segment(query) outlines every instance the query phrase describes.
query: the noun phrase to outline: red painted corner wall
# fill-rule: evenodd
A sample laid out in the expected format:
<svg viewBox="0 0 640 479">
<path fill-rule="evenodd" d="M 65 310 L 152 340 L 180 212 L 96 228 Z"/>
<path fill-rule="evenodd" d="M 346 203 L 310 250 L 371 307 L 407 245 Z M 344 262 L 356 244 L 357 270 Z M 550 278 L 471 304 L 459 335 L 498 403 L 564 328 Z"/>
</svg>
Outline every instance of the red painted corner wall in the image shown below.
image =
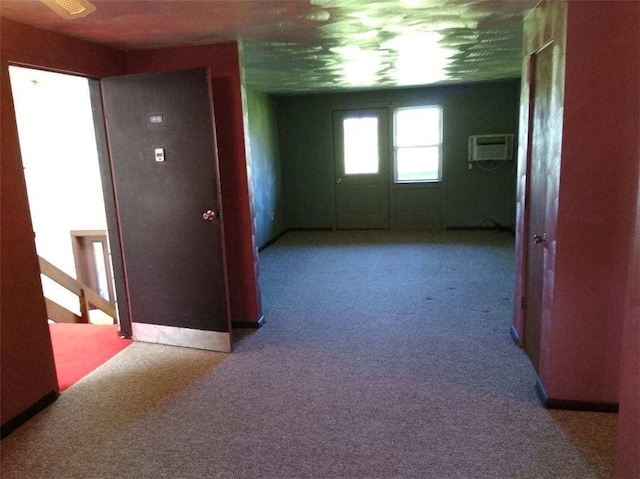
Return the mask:
<svg viewBox="0 0 640 479">
<path fill-rule="evenodd" d="M 531 82 L 530 59 L 534 54 L 552 41 L 556 50 L 554 64 L 555 71 L 553 88 L 554 96 L 551 102 L 553 110 L 548 116 L 553 120 L 553 124 L 561 123 L 564 100 L 564 90 L 567 8 L 566 2 L 545 1 L 540 3 L 525 19 L 523 41 L 522 84 L 519 121 L 518 162 L 516 215 L 515 275 L 514 308 L 514 328 L 523 346 L 525 321 L 520 299 L 526 297 L 526 272 L 528 241 L 531 236 L 526 216 L 526 202 L 530 181 L 527 161 L 531 131 L 529 121 L 530 113 L 529 102 L 534 87 Z M 545 255 L 545 284 L 543 290 L 543 297 L 540 342 L 540 371 L 544 372 L 548 361 L 549 327 L 548 322 L 553 301 L 553 282 L 555 259 L 555 247 L 547 247 Z M 554 245 L 556 241 L 557 213 L 557 199 L 560 189 L 560 171 L 558 162 L 554 161 L 547 180 L 547 196 L 548 200 L 545 230 L 548 245 Z M 557 160 L 561 155 L 562 128 L 550 128 L 546 133 L 551 155 Z"/>
<path fill-rule="evenodd" d="M 0 400 L 1 420 L 3 425 L 29 408 L 45 396 L 58 391 L 58 387 L 42 290 L 23 172 L 8 71 L 9 62 L 81 74 L 92 77 L 125 73 L 125 63 L 121 52 L 0 18 L 1 72 L 1 111 L 0 216 L 1 258 L 0 357 L 1 385 Z"/>
<path fill-rule="evenodd" d="M 639 161 L 637 147 L 640 104 L 640 35 L 638 29 L 639 3 L 622 1 L 545 2 L 540 3 L 525 21 L 523 79 L 518 189 L 516 261 L 516 299 L 524 293 L 525 250 L 522 238 L 529 238 L 524 217 L 524 203 L 527 184 L 526 163 L 529 86 L 527 57 L 551 39 L 565 48 L 558 50 L 564 70 L 558 70 L 558 113 L 563 119 L 560 169 L 551 175 L 548 210 L 547 233 L 553 244 L 545 258 L 545 285 L 541 334 L 539 377 L 551 399 L 598 402 L 619 402 L 621 351 L 630 256 L 636 218 Z M 523 318 L 516 300 L 514 327 L 522 338 Z"/>
<path fill-rule="evenodd" d="M 224 219 L 224 228 L 228 273 L 231 321 L 257 323 L 262 316 L 262 312 L 255 261 L 253 221 L 251 212 L 244 137 L 244 131 L 238 46 L 235 42 L 202 46 L 182 47 L 130 52 L 127 59 L 129 73 L 143 73 L 164 70 L 209 67 L 212 75 L 212 86 Z"/>
<path fill-rule="evenodd" d="M 1 312 L 0 316 L 1 392 L 1 419 L 3 424 L 14 418 L 49 393 L 58 390 L 38 265 L 21 162 L 8 74 L 8 62 L 32 67 L 49 69 L 96 78 L 139 71 L 209 66 L 213 73 L 213 96 L 216 102 L 218 138 L 221 159 L 222 191 L 226 214 L 226 241 L 229 254 L 231 306 L 233 319 L 254 322 L 260 320 L 261 312 L 254 258 L 244 144 L 238 52 L 236 44 L 226 44 L 209 47 L 195 47 L 126 54 L 120 51 L 0 18 L 2 119 L 0 136 L 2 144 L 1 181 Z"/>
<path fill-rule="evenodd" d="M 634 242 L 633 251 L 630 261 L 629 285 L 627 299 L 627 305 L 623 335 L 622 370 L 620 378 L 620 408 L 618 420 L 618 431 L 613 478 L 618 479 L 636 478 L 640 477 L 640 173 L 638 179 Z M 636 114 L 640 118 L 640 69 L 637 65 L 640 57 L 640 51 L 636 57 L 636 82 L 637 90 L 635 94 Z M 635 12 L 631 12 L 631 18 L 635 17 L 636 25 L 635 37 L 640 43 L 640 2 Z M 640 120 L 638 120 L 636 138 L 636 157 L 640 164 Z"/>
<path fill-rule="evenodd" d="M 23 24 L 4 18 L 0 18 L 0 33 L 3 60 L 28 66 L 96 78 L 112 75 L 124 74 L 126 65 L 123 52 L 117 50 Z"/>
<path fill-rule="evenodd" d="M 640 187 L 638 193 L 639 198 L 636 219 L 635 248 L 631 263 L 631 271 L 629 277 L 628 301 L 623 339 L 623 350 L 619 415 L 618 420 L 618 433 L 616 447 L 616 454 L 613 478 L 618 479 L 636 478 L 640 477 Z M 640 159 L 640 128 L 638 134 L 638 156 Z"/>
<path fill-rule="evenodd" d="M 599 402 L 618 402 L 623 322 L 625 308 L 630 254 L 634 232 L 639 165 L 638 152 L 640 65 L 639 3 L 623 1 L 586 1 L 568 3 L 563 141 L 558 206 L 557 241 L 553 304 L 549 351 L 549 367 L 543 379 L 548 397 Z"/>
<path fill-rule="evenodd" d="M 27 207 L 26 187 L 22 172 L 22 164 L 17 143 L 17 132 L 9 86 L 8 66 L 3 60 L 1 82 L 1 103 L 2 125 L 0 177 L 0 206 L 1 266 L 0 295 L 2 299 L 0 310 L 0 372 L 1 424 L 5 424 L 52 392 L 57 393 L 58 387 L 47 321 L 47 316 L 42 291 L 29 211 Z"/>
</svg>

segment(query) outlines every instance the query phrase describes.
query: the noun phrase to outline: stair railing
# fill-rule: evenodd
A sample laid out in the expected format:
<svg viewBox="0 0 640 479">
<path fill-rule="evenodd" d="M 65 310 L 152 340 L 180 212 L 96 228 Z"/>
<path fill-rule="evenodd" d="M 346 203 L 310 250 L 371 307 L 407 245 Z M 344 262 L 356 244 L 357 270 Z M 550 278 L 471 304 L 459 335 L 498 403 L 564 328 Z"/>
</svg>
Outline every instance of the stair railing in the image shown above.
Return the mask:
<svg viewBox="0 0 640 479">
<path fill-rule="evenodd" d="M 45 297 L 46 308 L 49 319 L 55 322 L 70 323 L 89 323 L 89 305 L 92 305 L 114 319 L 114 325 L 116 322 L 116 310 L 114 304 L 101 297 L 98 292 L 74 278 L 43 258 L 38 255 L 41 273 L 79 297 L 80 315 L 75 314 L 52 300 Z"/>
</svg>

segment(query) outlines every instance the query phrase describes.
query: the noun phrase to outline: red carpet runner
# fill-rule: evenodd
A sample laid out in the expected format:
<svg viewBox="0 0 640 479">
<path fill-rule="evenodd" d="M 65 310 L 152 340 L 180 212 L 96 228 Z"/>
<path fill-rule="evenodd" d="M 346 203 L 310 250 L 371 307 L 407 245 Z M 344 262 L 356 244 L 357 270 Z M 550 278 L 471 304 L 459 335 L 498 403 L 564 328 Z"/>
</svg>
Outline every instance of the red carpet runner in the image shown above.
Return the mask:
<svg viewBox="0 0 640 479">
<path fill-rule="evenodd" d="M 60 392 L 65 390 L 129 345 L 133 341 L 118 338 L 118 325 L 59 324 L 50 324 L 50 331 Z"/>
</svg>

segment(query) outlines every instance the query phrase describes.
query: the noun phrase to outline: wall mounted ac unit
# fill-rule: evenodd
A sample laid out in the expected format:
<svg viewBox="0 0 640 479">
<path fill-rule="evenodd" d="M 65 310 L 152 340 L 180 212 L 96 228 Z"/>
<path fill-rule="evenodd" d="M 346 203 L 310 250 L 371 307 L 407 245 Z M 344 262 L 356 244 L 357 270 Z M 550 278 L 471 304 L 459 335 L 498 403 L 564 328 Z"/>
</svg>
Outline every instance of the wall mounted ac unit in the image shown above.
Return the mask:
<svg viewBox="0 0 640 479">
<path fill-rule="evenodd" d="M 495 134 L 493 135 L 478 135 L 470 136 L 468 146 L 468 159 L 470 162 L 479 161 L 509 161 L 513 159 L 513 134 Z"/>
</svg>

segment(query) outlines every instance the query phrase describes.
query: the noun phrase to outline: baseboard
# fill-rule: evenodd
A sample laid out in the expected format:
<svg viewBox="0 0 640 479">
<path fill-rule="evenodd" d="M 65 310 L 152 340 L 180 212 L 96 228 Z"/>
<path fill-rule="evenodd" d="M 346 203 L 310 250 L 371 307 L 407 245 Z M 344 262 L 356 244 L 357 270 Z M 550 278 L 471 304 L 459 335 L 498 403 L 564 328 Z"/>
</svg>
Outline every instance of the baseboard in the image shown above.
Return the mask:
<svg viewBox="0 0 640 479">
<path fill-rule="evenodd" d="M 611 402 L 586 401 L 549 398 L 539 378 L 536 381 L 535 388 L 539 399 L 544 407 L 548 409 L 553 409 L 592 412 L 618 413 L 620 404 Z"/>
<path fill-rule="evenodd" d="M 225 352 L 231 352 L 231 332 L 225 332 L 209 331 L 178 327 L 132 322 L 133 340 L 136 341 L 147 342 L 166 345 Z"/>
<path fill-rule="evenodd" d="M 452 231 L 479 231 L 477 230 L 486 231 L 508 232 L 514 235 L 514 229 L 509 226 L 505 226 L 499 225 L 497 226 L 447 226 L 445 230 Z"/>
<path fill-rule="evenodd" d="M 0 431 L 0 439 L 4 439 L 6 437 L 30 419 L 50 405 L 58 398 L 60 393 L 57 391 L 51 391 L 31 406 L 21 413 L 1 426 Z"/>
<path fill-rule="evenodd" d="M 258 252 L 262 252 L 265 249 L 273 244 L 281 238 L 291 230 L 287 228 L 266 242 L 261 246 L 258 248 Z"/>
<path fill-rule="evenodd" d="M 261 316 L 258 321 L 233 321 L 232 323 L 232 327 L 235 328 L 244 328 L 257 329 L 261 328 L 264 324 L 265 320 L 264 316 Z"/>
<path fill-rule="evenodd" d="M 301 228 L 295 227 L 297 228 L 288 228 L 287 232 L 288 231 L 307 232 L 313 232 L 330 231 L 334 231 L 334 229 L 330 227 L 317 227 L 305 228 Z"/>
<path fill-rule="evenodd" d="M 519 335 L 515 327 L 515 326 L 512 325 L 510 329 L 510 334 L 512 339 L 517 346 L 520 346 L 521 344 Z"/>
<path fill-rule="evenodd" d="M 287 228 L 266 242 L 261 246 L 258 247 L 258 252 L 262 252 L 262 251 L 276 242 L 285 235 L 290 232 L 310 232 L 329 231 L 333 231 L 333 228 L 327 227 L 316 227 L 312 228 Z"/>
</svg>

